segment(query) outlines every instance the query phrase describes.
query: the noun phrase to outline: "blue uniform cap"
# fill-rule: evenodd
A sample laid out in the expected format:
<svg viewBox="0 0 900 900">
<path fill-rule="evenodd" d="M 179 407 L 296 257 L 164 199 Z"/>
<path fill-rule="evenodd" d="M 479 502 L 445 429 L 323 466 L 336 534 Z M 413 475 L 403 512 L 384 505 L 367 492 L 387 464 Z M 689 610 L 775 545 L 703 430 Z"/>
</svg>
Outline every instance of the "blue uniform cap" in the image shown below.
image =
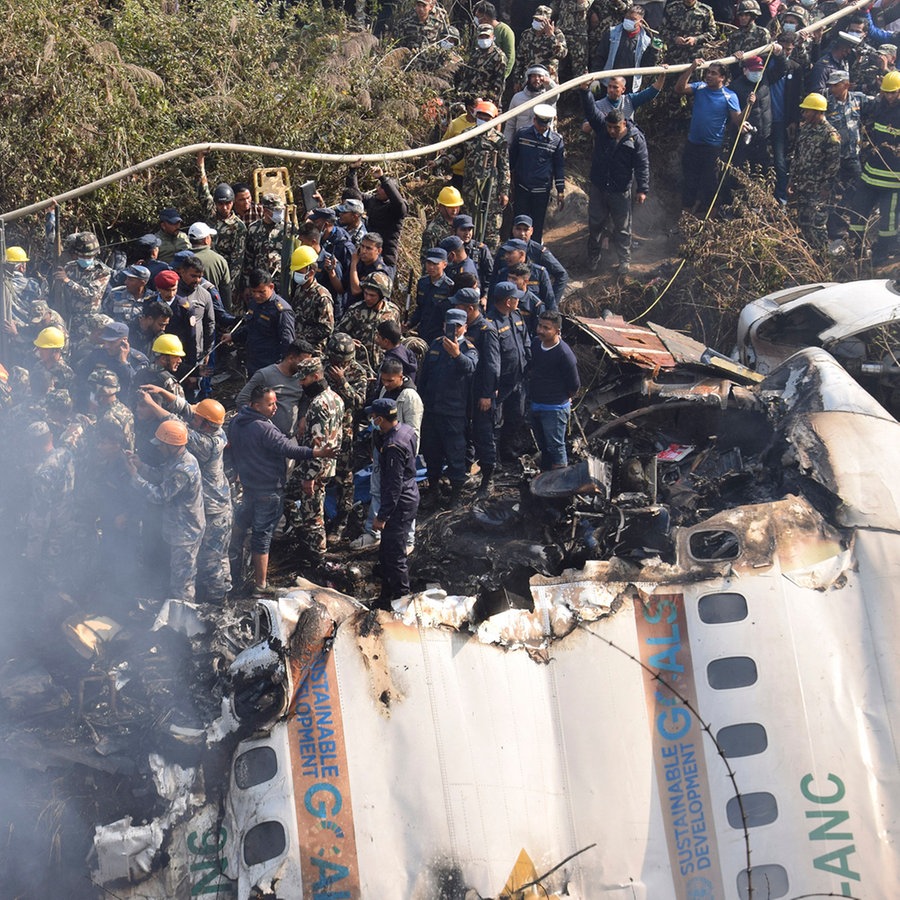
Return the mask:
<svg viewBox="0 0 900 900">
<path fill-rule="evenodd" d="M 426 251 L 425 258 L 432 261 L 446 261 L 448 257 L 447 251 L 440 247 L 433 247 Z"/>
<path fill-rule="evenodd" d="M 398 412 L 396 402 L 388 398 L 377 398 L 369 406 L 364 409 L 367 416 L 379 416 L 391 418 L 396 417 Z"/>
<path fill-rule="evenodd" d="M 443 239 L 438 246 L 448 252 L 461 249 L 464 245 L 462 239 L 455 235 L 451 235 Z"/>
<path fill-rule="evenodd" d="M 446 324 L 450 324 L 458 326 L 467 324 L 467 320 L 466 311 L 452 308 L 445 313 L 444 320 Z M 472 289 L 463 289 L 467 291 Z"/>
<path fill-rule="evenodd" d="M 127 277 L 132 277 L 140 279 L 146 282 L 150 280 L 150 271 L 146 267 L 139 265 L 132 265 L 124 270 L 124 275 Z"/>
<path fill-rule="evenodd" d="M 336 221 L 336 214 L 334 210 L 330 208 L 315 208 L 310 215 L 311 220 L 324 219 L 332 222 Z"/>
<path fill-rule="evenodd" d="M 518 298 L 522 298 L 525 292 L 518 289 L 514 283 L 509 281 L 501 281 L 495 285 L 493 294 L 494 300 L 501 300 L 511 296 Z"/>
<path fill-rule="evenodd" d="M 513 226 L 520 225 L 525 225 L 529 227 L 533 227 L 533 221 L 531 216 L 525 215 L 519 215 L 514 218 L 513 222 Z"/>
<path fill-rule="evenodd" d="M 478 291 L 474 288 L 460 288 L 450 298 L 450 302 L 457 305 L 479 305 L 480 301 L 480 296 Z"/>
<path fill-rule="evenodd" d="M 174 254 L 172 262 L 173 267 L 177 268 L 187 262 L 197 258 L 195 253 L 190 250 L 183 250 Z"/>
<path fill-rule="evenodd" d="M 520 251 L 527 252 L 528 246 L 525 241 L 518 239 L 510 239 L 501 246 L 501 250 L 505 252 L 520 250 Z"/>
<path fill-rule="evenodd" d="M 159 220 L 171 224 L 180 224 L 183 220 L 176 208 L 164 208 L 159 215 Z"/>
<path fill-rule="evenodd" d="M 454 216 L 453 223 L 454 229 L 465 228 L 474 228 L 474 222 L 472 217 L 465 214 Z"/>
<path fill-rule="evenodd" d="M 113 322 L 106 325 L 100 336 L 102 341 L 116 341 L 129 336 L 129 329 L 127 325 L 121 322 Z"/>
<path fill-rule="evenodd" d="M 136 242 L 139 246 L 148 248 L 150 249 L 161 246 L 161 240 L 155 234 L 149 233 L 138 238 Z"/>
</svg>

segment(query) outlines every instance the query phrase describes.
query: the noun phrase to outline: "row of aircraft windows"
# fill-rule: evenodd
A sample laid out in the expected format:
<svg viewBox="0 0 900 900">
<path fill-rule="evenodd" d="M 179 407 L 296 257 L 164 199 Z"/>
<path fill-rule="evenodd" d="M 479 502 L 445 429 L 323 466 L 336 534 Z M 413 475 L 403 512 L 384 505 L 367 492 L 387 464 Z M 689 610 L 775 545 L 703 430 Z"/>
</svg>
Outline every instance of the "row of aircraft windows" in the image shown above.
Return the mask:
<svg viewBox="0 0 900 900">
<path fill-rule="evenodd" d="M 776 797 L 768 792 L 752 792 L 731 798 L 726 805 L 727 821 L 732 828 L 751 828 L 771 824 L 779 817 Z M 761 754 L 769 746 L 765 728 L 759 723 L 742 723 L 721 728 L 716 735 L 717 744 L 725 757 L 735 758 Z M 755 661 L 747 656 L 735 656 L 712 660 L 707 667 L 707 681 L 713 690 L 729 690 L 752 685 L 758 680 L 758 673 Z M 705 595 L 698 602 L 698 614 L 703 623 L 713 625 L 740 622 L 748 617 L 747 599 L 738 593 L 724 592 Z M 774 899 L 787 895 L 789 888 L 788 873 L 781 865 L 769 865 L 753 866 L 752 875 L 753 895 Z M 738 889 L 740 900 L 747 900 L 750 896 L 750 879 L 745 869 L 738 876 Z"/>
</svg>

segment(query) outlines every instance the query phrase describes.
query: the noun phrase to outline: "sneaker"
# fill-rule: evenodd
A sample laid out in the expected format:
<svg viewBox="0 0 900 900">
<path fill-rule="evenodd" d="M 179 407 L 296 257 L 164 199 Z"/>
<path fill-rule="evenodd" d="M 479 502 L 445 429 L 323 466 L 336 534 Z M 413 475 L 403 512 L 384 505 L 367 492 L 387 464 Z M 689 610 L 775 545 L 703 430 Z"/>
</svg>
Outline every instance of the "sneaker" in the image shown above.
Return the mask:
<svg viewBox="0 0 900 900">
<path fill-rule="evenodd" d="M 350 548 L 354 550 L 363 549 L 377 545 L 380 543 L 380 536 L 367 532 L 365 532 L 349 544 Z"/>
<path fill-rule="evenodd" d="M 254 596 L 259 596 L 274 597 L 278 595 L 278 589 L 273 586 L 266 584 L 264 585 L 254 585 L 252 592 Z"/>
</svg>

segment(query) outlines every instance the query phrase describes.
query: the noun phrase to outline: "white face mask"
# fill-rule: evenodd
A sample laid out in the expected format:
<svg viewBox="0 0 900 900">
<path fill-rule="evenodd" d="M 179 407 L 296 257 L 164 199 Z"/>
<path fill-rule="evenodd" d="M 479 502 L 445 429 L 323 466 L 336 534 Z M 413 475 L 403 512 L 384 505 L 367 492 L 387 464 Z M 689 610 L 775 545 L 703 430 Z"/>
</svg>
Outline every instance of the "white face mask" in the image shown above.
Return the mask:
<svg viewBox="0 0 900 900">
<path fill-rule="evenodd" d="M 301 286 L 306 284 L 310 277 L 310 272 L 298 272 L 293 273 L 293 280 L 296 284 Z"/>
<path fill-rule="evenodd" d="M 276 210 L 272 210 L 272 222 L 275 224 L 281 224 L 284 220 L 284 210 L 278 209 Z"/>
<path fill-rule="evenodd" d="M 479 38 L 477 41 L 477 46 L 481 49 L 485 50 L 489 48 L 492 44 L 493 40 L 489 38 Z"/>
<path fill-rule="evenodd" d="M 763 76 L 763 71 L 747 71 L 745 74 L 748 80 L 753 83 L 759 83 Z"/>
<path fill-rule="evenodd" d="M 532 21 L 532 26 L 533 30 L 538 31 L 542 31 L 544 27 L 544 23 L 541 21 L 536 19 Z"/>
<path fill-rule="evenodd" d="M 623 29 L 627 32 L 633 32 L 636 28 L 636 24 L 633 20 L 629 19 L 625 19 L 622 23 Z"/>
<path fill-rule="evenodd" d="M 786 33 L 792 33 L 796 32 L 797 28 L 797 24 L 792 22 L 790 23 L 783 23 L 783 31 Z"/>
</svg>

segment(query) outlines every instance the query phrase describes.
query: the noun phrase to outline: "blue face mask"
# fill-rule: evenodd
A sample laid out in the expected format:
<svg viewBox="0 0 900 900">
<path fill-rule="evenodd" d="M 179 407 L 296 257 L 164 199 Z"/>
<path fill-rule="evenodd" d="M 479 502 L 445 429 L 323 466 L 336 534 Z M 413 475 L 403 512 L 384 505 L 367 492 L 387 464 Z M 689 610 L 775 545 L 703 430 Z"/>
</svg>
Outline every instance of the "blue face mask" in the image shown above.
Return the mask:
<svg viewBox="0 0 900 900">
<path fill-rule="evenodd" d="M 748 80 L 753 83 L 759 83 L 763 76 L 763 71 L 748 71 L 745 73 Z"/>
<path fill-rule="evenodd" d="M 293 279 L 296 284 L 301 285 L 305 285 L 310 277 L 310 272 L 295 272 L 293 275 Z"/>
<path fill-rule="evenodd" d="M 93 264 L 94 260 L 90 258 L 78 258 L 77 263 L 81 269 L 85 269 L 89 268 Z"/>
</svg>

